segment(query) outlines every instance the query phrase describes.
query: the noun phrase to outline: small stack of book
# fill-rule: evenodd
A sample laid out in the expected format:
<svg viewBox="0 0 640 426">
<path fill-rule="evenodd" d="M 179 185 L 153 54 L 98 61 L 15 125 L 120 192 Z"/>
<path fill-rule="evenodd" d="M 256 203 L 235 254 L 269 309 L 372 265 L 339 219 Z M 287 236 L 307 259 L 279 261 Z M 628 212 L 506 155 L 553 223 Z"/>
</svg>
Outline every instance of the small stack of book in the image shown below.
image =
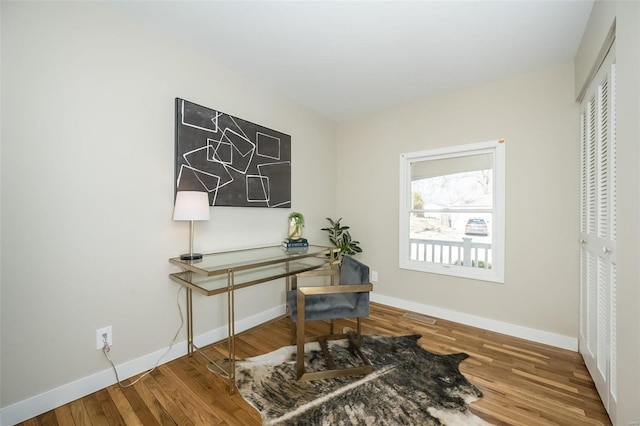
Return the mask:
<svg viewBox="0 0 640 426">
<path fill-rule="evenodd" d="M 303 253 L 308 251 L 309 245 L 308 241 L 304 238 L 294 239 L 287 238 L 283 240 L 283 246 L 288 253 Z"/>
</svg>

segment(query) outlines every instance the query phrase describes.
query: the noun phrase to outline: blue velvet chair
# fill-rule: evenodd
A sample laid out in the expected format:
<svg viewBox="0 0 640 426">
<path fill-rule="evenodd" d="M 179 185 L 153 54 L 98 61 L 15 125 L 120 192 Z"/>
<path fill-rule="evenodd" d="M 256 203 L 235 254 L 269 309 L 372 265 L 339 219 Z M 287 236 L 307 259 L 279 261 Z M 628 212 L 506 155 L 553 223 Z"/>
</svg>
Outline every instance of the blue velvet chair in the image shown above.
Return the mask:
<svg viewBox="0 0 640 426">
<path fill-rule="evenodd" d="M 292 321 L 292 335 L 295 339 L 297 348 L 296 363 L 297 380 L 310 380 L 323 379 L 351 375 L 364 375 L 373 371 L 370 363 L 360 350 L 361 324 L 361 318 L 369 316 L 369 294 L 372 289 L 372 285 L 369 281 L 369 267 L 349 256 L 344 256 L 339 268 L 315 270 L 299 274 L 292 277 L 292 289 L 287 294 L 287 301 L 288 311 Z M 362 361 L 362 365 L 354 367 L 338 368 L 334 364 L 327 346 L 327 340 L 349 339 L 351 345 Z M 306 372 L 304 366 L 304 343 L 313 341 L 319 342 L 327 362 L 328 369 L 317 372 Z M 305 321 L 330 320 L 330 329 L 328 335 L 320 336 L 305 336 Z M 334 333 L 333 326 L 333 320 L 342 318 L 356 318 L 356 333 Z M 317 277 L 320 276 L 331 276 L 331 285 L 311 286 L 303 286 L 298 284 L 298 279 L 304 277 Z M 338 277 L 340 282 L 335 283 Z"/>
</svg>

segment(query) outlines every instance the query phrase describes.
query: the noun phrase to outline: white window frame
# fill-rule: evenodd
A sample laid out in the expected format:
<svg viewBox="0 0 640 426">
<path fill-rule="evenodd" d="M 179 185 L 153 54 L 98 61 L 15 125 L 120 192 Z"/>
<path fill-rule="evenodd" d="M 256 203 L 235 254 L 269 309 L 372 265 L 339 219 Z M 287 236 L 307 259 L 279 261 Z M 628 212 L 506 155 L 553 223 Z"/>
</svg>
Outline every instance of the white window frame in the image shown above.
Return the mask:
<svg viewBox="0 0 640 426">
<path fill-rule="evenodd" d="M 400 163 L 399 253 L 399 268 L 405 269 L 480 280 L 500 283 L 504 283 L 505 226 L 505 144 L 503 139 L 489 141 L 401 154 Z M 467 156 L 479 154 L 493 154 L 493 207 L 491 211 L 492 215 L 492 267 L 488 269 L 476 268 L 454 265 L 434 263 L 416 260 L 410 260 L 410 216 L 412 209 L 411 184 L 411 174 L 412 164 L 417 162 Z"/>
</svg>

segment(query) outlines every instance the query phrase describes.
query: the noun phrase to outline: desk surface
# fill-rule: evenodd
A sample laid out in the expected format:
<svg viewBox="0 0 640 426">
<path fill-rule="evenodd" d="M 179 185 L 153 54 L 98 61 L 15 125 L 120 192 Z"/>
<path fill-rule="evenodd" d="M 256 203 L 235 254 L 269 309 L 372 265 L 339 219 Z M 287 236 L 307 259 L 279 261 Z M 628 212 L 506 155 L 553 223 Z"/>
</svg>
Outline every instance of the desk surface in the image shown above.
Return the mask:
<svg viewBox="0 0 640 426">
<path fill-rule="evenodd" d="M 205 254 L 201 260 L 190 261 L 182 260 L 178 257 L 169 259 L 170 262 L 182 268 L 186 272 L 170 274 L 171 279 L 208 296 L 229 291 L 229 285 L 235 289 L 241 288 L 321 267 L 329 261 L 327 255 L 332 250 L 327 247 L 310 245 L 306 252 L 288 251 L 283 246 L 273 246 L 222 252 Z M 229 283 L 228 273 L 233 273 L 233 284 Z"/>
<path fill-rule="evenodd" d="M 225 274 L 231 269 L 235 271 L 239 271 L 245 269 L 251 269 L 272 264 L 283 263 L 298 259 L 321 256 L 331 250 L 327 247 L 310 245 L 307 251 L 302 252 L 294 250 L 289 252 L 283 246 L 272 246 L 237 250 L 204 254 L 202 259 L 192 261 L 182 260 L 178 257 L 169 259 L 171 263 L 193 272 L 199 275 L 210 276 L 214 275 Z"/>
</svg>

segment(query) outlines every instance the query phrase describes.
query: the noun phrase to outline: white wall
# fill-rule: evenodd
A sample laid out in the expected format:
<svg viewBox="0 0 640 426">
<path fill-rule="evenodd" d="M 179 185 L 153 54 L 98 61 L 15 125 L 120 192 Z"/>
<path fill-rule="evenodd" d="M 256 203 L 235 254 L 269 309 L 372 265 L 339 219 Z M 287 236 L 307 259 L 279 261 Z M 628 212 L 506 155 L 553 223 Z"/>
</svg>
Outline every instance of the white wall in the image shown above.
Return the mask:
<svg viewBox="0 0 640 426">
<path fill-rule="evenodd" d="M 374 287 L 377 294 L 486 319 L 570 337 L 575 340 L 578 335 L 578 254 L 577 250 L 579 189 L 578 184 L 579 136 L 578 109 L 573 96 L 573 63 L 565 63 L 554 67 L 489 84 L 416 102 L 340 126 L 338 130 L 338 182 L 349 182 L 339 187 L 338 198 L 339 213 L 353 229 L 353 236 L 362 242 L 364 260 L 379 273 L 379 281 Z M 506 264 L 504 284 L 493 283 L 398 269 L 399 157 L 401 153 L 497 139 L 506 139 Z"/>
<path fill-rule="evenodd" d="M 617 86 L 616 90 L 617 116 L 617 200 L 618 204 L 617 279 L 617 370 L 619 374 L 617 378 L 618 407 L 614 415 L 617 424 L 625 425 L 640 421 L 640 383 L 638 379 L 640 375 L 640 264 L 637 259 L 640 248 L 640 138 L 640 2 L 596 1 L 588 25 L 576 58 L 576 94 L 581 93 L 583 87 L 589 83 L 589 73 L 598 66 L 598 53 L 603 51 L 607 34 L 615 22 Z"/>
<path fill-rule="evenodd" d="M 176 296 L 178 288 L 167 275 L 178 270 L 166 260 L 188 249 L 188 224 L 172 221 L 174 173 L 174 97 L 180 97 L 292 135 L 293 177 L 292 190 L 293 208 L 306 214 L 308 239 L 326 243 L 320 229 L 335 210 L 335 126 L 329 120 L 278 99 L 202 55 L 111 11 L 101 4 L 83 2 L 2 2 L 2 163 L 1 172 L 2 234 L 1 297 L 2 347 L 2 407 L 109 368 L 101 352 L 95 350 L 95 329 L 112 324 L 114 344 L 111 354 L 118 365 L 167 347 L 179 324 Z M 211 222 L 196 224 L 195 248 L 206 251 L 277 243 L 285 236 L 289 209 L 213 208 Z M 239 294 L 240 316 L 263 311 L 281 302 L 282 285 L 264 285 L 253 295 Z M 224 324 L 223 298 L 196 298 L 196 336 Z"/>
</svg>

